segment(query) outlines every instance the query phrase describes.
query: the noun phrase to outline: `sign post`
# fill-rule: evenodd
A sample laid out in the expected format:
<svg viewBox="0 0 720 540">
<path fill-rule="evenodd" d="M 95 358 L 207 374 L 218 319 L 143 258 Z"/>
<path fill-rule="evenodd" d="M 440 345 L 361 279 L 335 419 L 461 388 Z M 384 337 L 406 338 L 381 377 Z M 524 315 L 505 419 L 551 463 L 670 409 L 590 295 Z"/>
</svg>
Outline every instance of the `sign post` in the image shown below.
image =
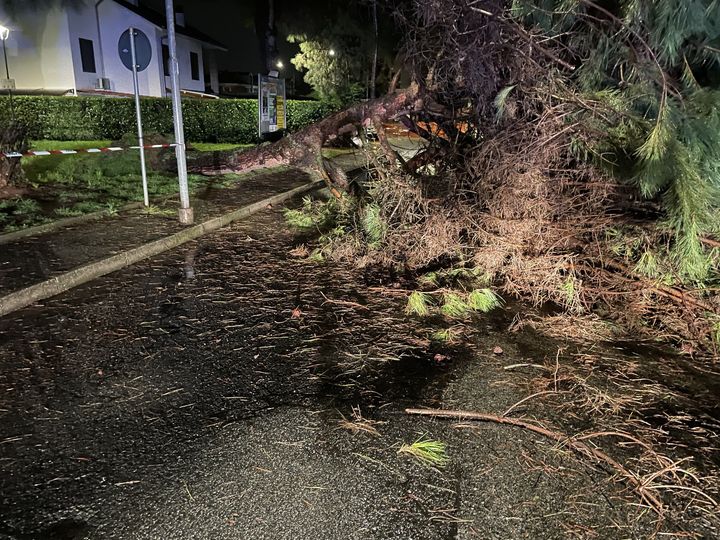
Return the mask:
<svg viewBox="0 0 720 540">
<path fill-rule="evenodd" d="M 260 75 L 258 77 L 258 133 L 261 138 L 271 135 L 275 133 L 284 131 L 286 127 L 286 99 L 285 80 L 275 77 Z"/>
<path fill-rule="evenodd" d="M 121 35 L 118 45 L 119 55 L 125 67 L 131 70 L 133 74 L 133 83 L 139 146 L 144 200 L 144 205 L 149 207 L 149 199 L 144 148 L 144 142 L 140 104 L 138 76 L 138 72 L 142 71 L 148 67 L 152 55 L 152 51 L 149 40 L 145 34 L 139 30 L 131 27 Z"/>
</svg>

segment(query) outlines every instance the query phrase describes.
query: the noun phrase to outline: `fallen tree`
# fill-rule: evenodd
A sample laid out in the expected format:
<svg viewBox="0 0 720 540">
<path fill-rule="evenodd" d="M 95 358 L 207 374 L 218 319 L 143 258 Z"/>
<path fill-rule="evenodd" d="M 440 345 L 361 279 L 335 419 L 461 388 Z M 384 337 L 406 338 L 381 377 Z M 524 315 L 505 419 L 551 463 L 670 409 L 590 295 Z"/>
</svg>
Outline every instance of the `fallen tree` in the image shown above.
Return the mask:
<svg viewBox="0 0 720 540">
<path fill-rule="evenodd" d="M 354 215 L 338 214 L 335 231 L 323 243 L 328 255 L 363 265 L 379 265 L 428 278 L 439 269 L 465 269 L 477 280 L 539 304 L 550 301 L 577 315 L 599 309 L 621 321 L 634 332 L 659 333 L 694 347 L 699 343 L 710 351 L 720 343 L 719 254 L 713 235 L 720 231 L 717 221 L 720 153 L 717 76 L 720 54 L 711 37 L 718 15 L 700 16 L 702 0 L 693 9 L 697 19 L 668 16 L 683 8 L 670 0 L 657 3 L 636 2 L 609 9 L 588 0 L 570 3 L 522 1 L 465 2 L 456 0 L 412 0 L 395 15 L 406 36 L 403 48 L 404 65 L 413 83 L 408 89 L 342 111 L 275 144 L 229 154 L 195 168 L 201 172 L 237 172 L 257 167 L 287 164 L 320 172 L 336 196 L 348 189 L 348 179 L 320 156 L 322 145 L 361 126 L 375 125 L 381 143 L 369 151 L 370 178 L 358 189 Z M 428 140 L 424 152 L 407 162 L 394 154 L 381 123 L 397 117 Z"/>
<path fill-rule="evenodd" d="M 246 172 L 254 169 L 290 165 L 320 174 L 335 193 L 348 188 L 349 184 L 345 173 L 321 155 L 323 146 L 346 134 L 360 131 L 369 125 L 374 125 L 379 132 L 383 131 L 382 122 L 421 108 L 422 104 L 416 84 L 406 88 L 377 99 L 352 106 L 288 136 L 273 144 L 259 146 L 249 150 L 219 153 L 196 160 L 192 165 L 192 172 L 209 175 Z"/>
</svg>

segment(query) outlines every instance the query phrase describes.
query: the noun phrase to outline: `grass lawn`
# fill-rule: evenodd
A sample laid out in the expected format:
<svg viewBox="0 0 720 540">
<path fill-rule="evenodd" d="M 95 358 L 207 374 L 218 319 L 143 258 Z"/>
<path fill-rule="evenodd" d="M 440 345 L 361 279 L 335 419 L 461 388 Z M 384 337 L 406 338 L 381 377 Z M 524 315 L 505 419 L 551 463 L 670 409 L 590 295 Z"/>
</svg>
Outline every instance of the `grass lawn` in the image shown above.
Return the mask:
<svg viewBox="0 0 720 540">
<path fill-rule="evenodd" d="M 26 176 L 27 195 L 0 201 L 0 233 L 7 232 L 57 220 L 66 217 L 77 216 L 102 210 L 112 212 L 128 203 L 142 200 L 142 189 L 139 158 L 137 149 L 112 153 L 41 156 L 26 157 L 22 159 L 22 166 Z M 178 193 L 177 176 L 163 168 L 159 150 L 145 150 L 148 169 L 148 186 L 151 199 Z M 71 141 L 40 140 L 31 142 L 31 150 L 59 150 L 92 148 L 109 146 L 114 142 L 107 140 L 79 140 Z M 188 143 L 194 149 L 189 153 L 239 149 L 254 146 L 249 145 L 226 143 Z M 206 178 L 198 175 L 188 175 L 188 181 L 191 192 L 206 182 Z M 352 151 L 347 149 L 323 148 L 323 156 L 330 158 Z M 213 185 L 219 187 L 232 185 L 233 176 L 214 180 Z M 173 160 L 172 151 L 164 150 L 164 159 Z M 132 137 L 128 136 L 124 145 L 131 144 Z"/>
<path fill-rule="evenodd" d="M 22 166 L 27 178 L 30 182 L 34 182 L 40 175 L 56 167 L 61 160 L 74 159 L 73 155 L 67 156 L 32 156 L 22 158 Z M 30 145 L 30 149 L 35 150 L 63 150 L 92 148 L 109 146 L 112 141 L 106 140 L 87 140 L 69 141 L 42 140 L 38 141 L 31 141 Z"/>
<path fill-rule="evenodd" d="M 37 156 L 23 158 L 22 166 L 25 173 L 28 192 L 25 196 L 0 201 L 0 232 L 8 232 L 64 218 L 105 210 L 111 213 L 127 203 L 142 200 L 142 186 L 138 150 L 128 150 L 116 153 Z M 162 165 L 163 159 L 174 160 L 166 149 L 162 159 L 158 150 L 146 150 L 149 195 L 151 199 L 178 193 L 177 174 L 168 171 Z M 111 140 L 88 140 L 65 141 L 43 140 L 31 142 L 31 149 L 39 150 L 92 148 L 110 146 Z M 196 150 L 201 151 L 234 148 L 242 145 L 231 145 L 195 144 Z M 188 175 L 188 181 L 191 192 L 207 180 L 198 175 Z M 232 177 L 224 179 L 214 179 L 214 186 L 231 185 Z"/>
<path fill-rule="evenodd" d="M 256 145 L 248 144 L 222 143 L 205 143 L 189 142 L 188 146 L 195 150 L 202 152 L 213 151 L 222 151 L 238 149 L 243 148 L 248 148 Z"/>
</svg>

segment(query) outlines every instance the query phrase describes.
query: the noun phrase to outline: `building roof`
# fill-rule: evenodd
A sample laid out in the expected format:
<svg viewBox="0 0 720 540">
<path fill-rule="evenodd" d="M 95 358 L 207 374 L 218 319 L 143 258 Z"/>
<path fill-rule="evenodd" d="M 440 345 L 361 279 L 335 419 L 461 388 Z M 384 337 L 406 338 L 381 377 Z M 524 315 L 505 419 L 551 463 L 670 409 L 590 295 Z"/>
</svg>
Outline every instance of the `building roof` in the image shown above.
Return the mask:
<svg viewBox="0 0 720 540">
<path fill-rule="evenodd" d="M 130 2 L 125 0 L 113 0 L 118 4 L 144 18 L 160 28 L 166 29 L 166 20 L 165 15 L 156 11 L 141 5 L 137 6 Z M 227 47 L 223 44 L 198 30 L 190 26 L 182 26 L 175 24 L 176 33 L 205 43 L 215 48 L 227 51 Z"/>
</svg>

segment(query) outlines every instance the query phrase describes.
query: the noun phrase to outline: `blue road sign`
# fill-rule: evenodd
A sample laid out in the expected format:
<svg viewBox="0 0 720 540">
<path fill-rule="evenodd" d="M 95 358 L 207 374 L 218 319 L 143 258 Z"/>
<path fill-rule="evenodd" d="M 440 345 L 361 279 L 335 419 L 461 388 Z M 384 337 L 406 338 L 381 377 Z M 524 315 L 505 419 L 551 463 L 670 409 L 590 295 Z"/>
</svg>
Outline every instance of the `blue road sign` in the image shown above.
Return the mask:
<svg viewBox="0 0 720 540">
<path fill-rule="evenodd" d="M 152 49 L 150 41 L 147 36 L 140 30 L 134 28 L 135 36 L 135 51 L 137 71 L 139 72 L 145 70 L 148 66 L 152 57 Z M 132 60 L 130 38 L 130 28 L 121 35 L 118 44 L 118 53 L 123 64 L 128 70 L 132 70 Z"/>
</svg>

